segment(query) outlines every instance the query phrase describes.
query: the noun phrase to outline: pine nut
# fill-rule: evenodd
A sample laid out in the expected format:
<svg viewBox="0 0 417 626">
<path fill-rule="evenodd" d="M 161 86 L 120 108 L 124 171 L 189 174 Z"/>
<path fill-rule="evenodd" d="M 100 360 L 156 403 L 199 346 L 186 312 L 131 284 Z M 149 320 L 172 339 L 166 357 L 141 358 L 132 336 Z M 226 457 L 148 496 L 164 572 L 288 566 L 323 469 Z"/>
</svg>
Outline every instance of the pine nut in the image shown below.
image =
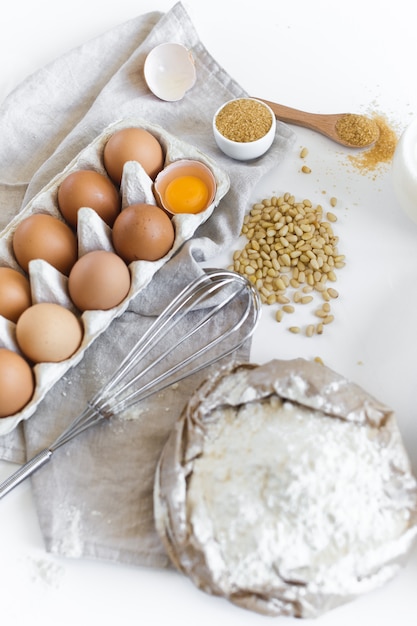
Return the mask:
<svg viewBox="0 0 417 626">
<path fill-rule="evenodd" d="M 279 290 L 285 291 L 286 290 L 286 286 L 282 278 L 278 278 L 276 281 L 276 288 Z"/>
<path fill-rule="evenodd" d="M 283 318 L 283 311 L 280 309 L 279 308 L 276 312 L 275 317 L 277 322 L 281 322 Z"/>
<path fill-rule="evenodd" d="M 322 297 L 325 302 L 328 302 L 330 300 L 330 296 L 327 289 L 325 289 L 322 293 Z"/>
<path fill-rule="evenodd" d="M 290 301 L 290 299 L 286 296 L 282 294 L 280 294 L 276 296 L 276 301 L 281 304 L 288 304 Z"/>
</svg>

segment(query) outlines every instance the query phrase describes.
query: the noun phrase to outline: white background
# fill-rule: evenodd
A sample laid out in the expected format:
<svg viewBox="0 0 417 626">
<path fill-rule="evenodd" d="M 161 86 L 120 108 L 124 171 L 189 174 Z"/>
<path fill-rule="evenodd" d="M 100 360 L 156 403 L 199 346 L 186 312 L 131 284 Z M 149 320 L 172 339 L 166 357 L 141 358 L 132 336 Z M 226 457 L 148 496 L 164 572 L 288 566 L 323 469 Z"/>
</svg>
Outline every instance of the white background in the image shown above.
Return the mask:
<svg viewBox="0 0 417 626">
<path fill-rule="evenodd" d="M 416 344 L 417 340 L 417 228 L 396 203 L 389 166 L 369 176 L 349 165 L 346 151 L 313 132 L 294 127 L 298 138 L 292 154 L 253 191 L 253 201 L 286 191 L 325 205 L 331 195 L 338 197 L 338 221 L 334 228 L 340 238 L 339 250 L 347 255 L 347 267 L 338 274 L 339 299 L 334 305 L 335 321 L 322 337 L 295 336 L 273 321 L 272 311 L 266 308 L 254 339 L 252 360 L 259 362 L 274 358 L 321 357 L 326 364 L 363 386 L 395 410 L 406 446 L 417 474 Z M 350 0 L 349 4 L 325 0 L 257 0 L 251 1 L 193 0 L 184 3 L 202 40 L 213 56 L 251 94 L 312 112 L 381 112 L 399 134 L 417 113 L 415 21 L 408 0 Z M 60 559 L 45 552 L 28 481 L 0 502 L 0 618 L 3 623 L 22 625 L 38 619 L 43 625 L 100 623 L 104 625 L 116 623 L 205 625 L 222 624 L 245 626 L 261 625 L 267 619 L 200 592 L 180 574 L 97 562 Z M 115 3 L 92 0 L 73 0 L 67 3 L 45 1 L 13 0 L 0 21 L 0 99 L 27 76 L 72 48 L 137 15 L 154 10 L 168 11 L 174 2 L 119 0 Z M 410 626 L 417 623 L 417 545 L 399 575 L 389 584 L 319 619 L 315 624 L 338 626 L 364 623 L 381 626 Z M 299 150 L 305 144 L 309 149 L 310 176 L 300 174 Z M 0 479 L 6 477 L 14 467 L 0 463 Z M 278 623 L 294 622 L 284 617 Z M 227 265 L 228 257 L 217 261 Z"/>
</svg>

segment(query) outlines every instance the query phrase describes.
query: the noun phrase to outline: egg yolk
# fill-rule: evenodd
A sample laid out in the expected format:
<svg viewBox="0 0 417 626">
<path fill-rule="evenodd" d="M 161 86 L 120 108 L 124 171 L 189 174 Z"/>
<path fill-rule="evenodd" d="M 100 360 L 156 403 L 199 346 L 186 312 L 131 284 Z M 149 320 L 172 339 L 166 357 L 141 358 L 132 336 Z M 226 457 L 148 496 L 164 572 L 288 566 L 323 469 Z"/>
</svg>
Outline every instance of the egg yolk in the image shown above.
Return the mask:
<svg viewBox="0 0 417 626">
<path fill-rule="evenodd" d="M 209 190 L 203 180 L 195 176 L 189 175 L 184 175 L 172 180 L 166 187 L 164 200 L 167 208 L 174 213 L 198 213 L 207 207 L 207 203 L 209 198 Z"/>
</svg>

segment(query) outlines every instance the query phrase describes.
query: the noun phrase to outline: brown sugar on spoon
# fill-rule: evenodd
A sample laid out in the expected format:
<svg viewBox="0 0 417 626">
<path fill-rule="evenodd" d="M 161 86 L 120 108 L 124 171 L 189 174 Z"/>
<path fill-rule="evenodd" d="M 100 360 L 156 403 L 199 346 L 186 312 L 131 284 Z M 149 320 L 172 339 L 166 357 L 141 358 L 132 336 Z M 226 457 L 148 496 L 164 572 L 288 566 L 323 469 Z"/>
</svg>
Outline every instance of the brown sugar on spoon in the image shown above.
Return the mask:
<svg viewBox="0 0 417 626">
<path fill-rule="evenodd" d="M 374 143 L 378 140 L 380 132 L 378 125 L 374 120 L 365 116 L 357 114 L 345 114 L 336 123 L 335 128 L 337 133 L 342 140 L 357 148 L 368 146 Z"/>
</svg>

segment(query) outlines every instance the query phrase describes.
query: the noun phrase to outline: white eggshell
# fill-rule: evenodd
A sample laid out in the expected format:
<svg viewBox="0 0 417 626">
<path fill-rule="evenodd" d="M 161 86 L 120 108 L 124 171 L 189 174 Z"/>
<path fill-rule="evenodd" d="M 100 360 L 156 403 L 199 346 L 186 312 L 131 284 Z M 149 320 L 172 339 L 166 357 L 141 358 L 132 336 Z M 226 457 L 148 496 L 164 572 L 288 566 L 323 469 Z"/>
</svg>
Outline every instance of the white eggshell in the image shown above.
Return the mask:
<svg viewBox="0 0 417 626">
<path fill-rule="evenodd" d="M 192 55 L 183 45 L 176 43 L 165 43 L 159 45 L 152 50 L 146 58 L 144 66 L 144 76 L 147 84 L 152 93 L 162 100 L 169 101 L 177 101 L 182 99 L 187 91 L 193 86 L 196 80 L 196 73 L 194 61 Z"/>
</svg>

